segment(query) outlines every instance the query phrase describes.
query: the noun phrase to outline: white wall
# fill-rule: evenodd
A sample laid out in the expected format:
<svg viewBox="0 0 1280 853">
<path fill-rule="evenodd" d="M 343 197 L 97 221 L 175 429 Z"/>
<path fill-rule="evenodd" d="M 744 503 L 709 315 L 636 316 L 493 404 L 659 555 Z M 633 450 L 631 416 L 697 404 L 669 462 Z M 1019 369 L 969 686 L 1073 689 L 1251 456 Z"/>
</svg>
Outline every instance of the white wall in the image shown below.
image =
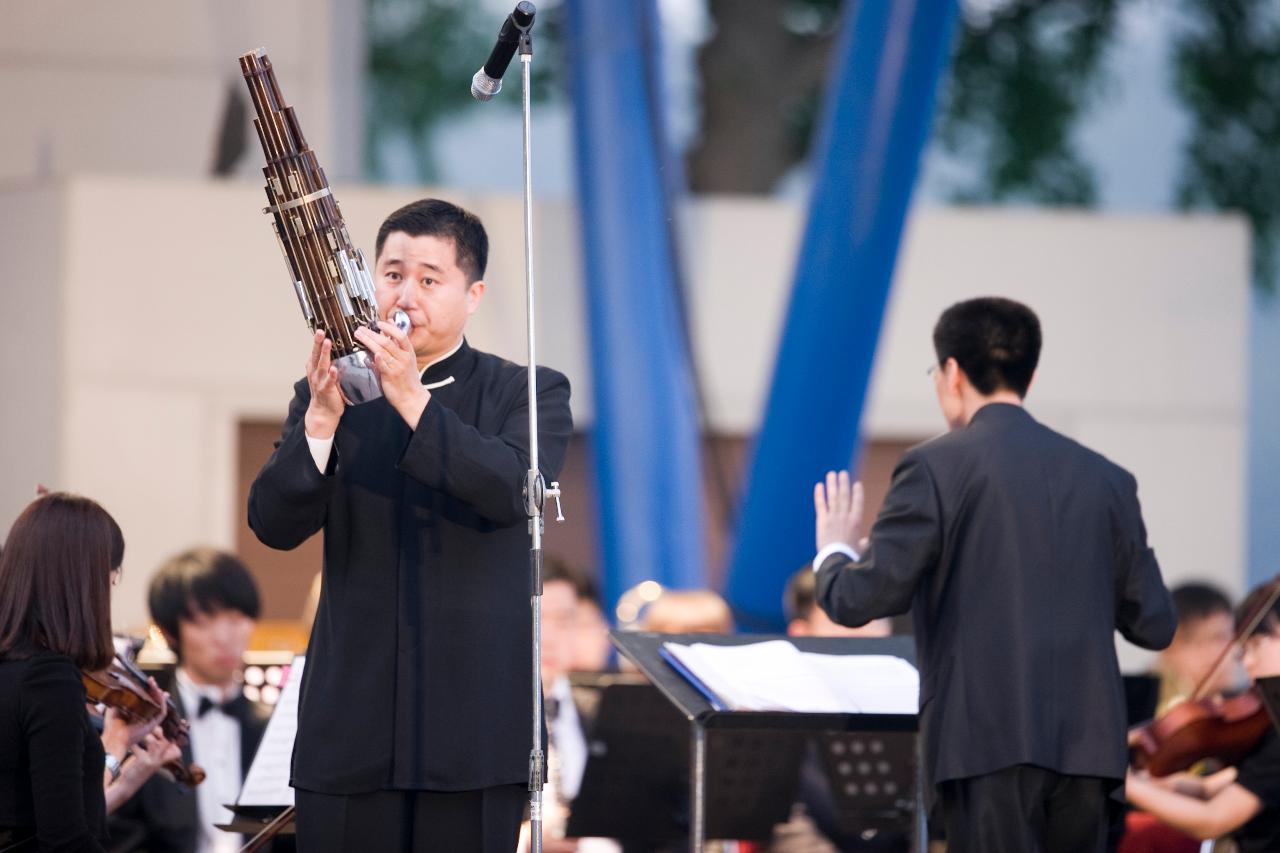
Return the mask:
<svg viewBox="0 0 1280 853">
<path fill-rule="evenodd" d="M 244 88 L 237 61 L 241 54 L 265 45 L 276 69 L 285 97 L 296 109 L 310 141 L 334 179 L 359 175 L 362 145 L 361 85 L 364 56 L 361 4 L 347 0 L 182 0 L 114 0 L 106 3 L 73 0 L 4 3 L 0 40 L 0 99 L 6 116 L 0 124 L 0 184 L 87 172 L 201 176 L 209 173 L 228 83 Z M 246 125 L 249 150 L 241 170 L 248 174 L 260 167 L 256 134 Z"/>
<path fill-rule="evenodd" d="M 145 577 L 164 556 L 195 541 L 231 545 L 240 508 L 234 505 L 235 426 L 242 417 L 282 417 L 309 342 L 255 183 L 81 177 L 39 192 L 0 192 L 2 302 L 12 335 L 5 343 L 10 366 L 36 351 L 34 372 L 18 373 L 20 393 L 6 400 L 0 443 L 14 471 L 54 468 L 51 484 L 96 496 L 119 518 L 130 546 L 116 617 L 128 625 L 142 618 Z M 1236 593 L 1242 592 L 1247 239 L 1243 224 L 1233 219 L 938 210 L 919 212 L 911 218 L 877 359 L 866 423 L 869 434 L 887 438 L 924 438 L 941 428 L 925 371 L 932 357 L 930 333 L 938 312 L 957 299 L 993 292 L 1025 300 L 1042 316 L 1046 350 L 1028 404 L 1043 421 L 1093 446 L 1136 474 L 1154 546 L 1170 580 L 1210 576 Z M 694 204 L 687 221 L 696 344 L 716 430 L 749 434 L 758 422 L 786 304 L 801 215 L 796 207 L 776 202 L 711 199 Z M 565 370 L 574 384 L 574 416 L 581 426 L 591 418 L 586 335 L 573 206 L 549 201 L 536 209 L 539 360 Z M 493 245 L 486 297 L 469 333 L 474 345 L 522 362 L 525 346 L 520 201 L 517 197 L 450 194 L 485 220 Z M 354 237 L 368 252 L 382 216 L 427 191 L 338 185 L 334 187 Z M 29 498 L 30 483 L 8 476 L 0 485 L 0 530 Z M 40 283 L 33 300 L 17 289 L 31 279 Z"/>
</svg>

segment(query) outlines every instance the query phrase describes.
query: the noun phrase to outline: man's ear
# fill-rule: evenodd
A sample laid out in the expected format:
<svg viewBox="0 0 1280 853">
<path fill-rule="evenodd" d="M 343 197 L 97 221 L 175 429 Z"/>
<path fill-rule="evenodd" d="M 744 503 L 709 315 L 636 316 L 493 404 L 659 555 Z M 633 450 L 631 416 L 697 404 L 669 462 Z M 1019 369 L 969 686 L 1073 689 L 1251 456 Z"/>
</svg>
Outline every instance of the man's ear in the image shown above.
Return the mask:
<svg viewBox="0 0 1280 853">
<path fill-rule="evenodd" d="M 469 284 L 467 295 L 468 300 L 467 313 L 471 314 L 477 309 L 486 288 L 486 283 L 482 280 L 478 280 Z"/>
<path fill-rule="evenodd" d="M 967 375 L 954 357 L 948 357 L 944 365 L 944 380 L 949 391 L 956 396 L 962 395 L 964 386 L 970 383 Z"/>
</svg>

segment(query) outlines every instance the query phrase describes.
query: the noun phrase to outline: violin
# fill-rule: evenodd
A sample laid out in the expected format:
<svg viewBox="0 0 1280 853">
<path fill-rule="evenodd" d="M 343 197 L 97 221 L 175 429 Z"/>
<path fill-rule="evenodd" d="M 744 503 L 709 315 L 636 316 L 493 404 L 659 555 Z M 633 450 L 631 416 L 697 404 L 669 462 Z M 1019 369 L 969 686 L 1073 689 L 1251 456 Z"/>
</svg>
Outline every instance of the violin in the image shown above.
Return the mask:
<svg viewBox="0 0 1280 853">
<path fill-rule="evenodd" d="M 131 661 L 118 653 L 109 668 L 99 672 L 82 672 L 82 681 L 90 701 L 115 709 L 127 722 L 150 720 L 164 711 L 165 715 L 160 725 L 165 738 L 183 748 L 189 741 L 189 724 L 181 715 L 172 699 L 167 697 L 165 708 L 155 702 L 151 694 L 148 677 Z M 207 777 L 205 771 L 195 763 L 187 764 L 179 759 L 164 764 L 164 769 L 171 774 L 176 782 L 191 787 L 198 785 Z"/>
<path fill-rule="evenodd" d="M 1157 777 L 1184 770 L 1207 758 L 1213 758 L 1229 765 L 1236 764 L 1254 748 L 1272 724 L 1269 714 L 1255 687 L 1229 698 L 1206 696 L 1207 686 L 1225 661 L 1234 655 L 1280 598 L 1280 575 L 1271 584 L 1268 594 L 1258 607 L 1244 619 L 1235 637 L 1197 687 L 1190 699 L 1172 706 L 1164 715 L 1150 723 L 1138 727 L 1130 732 L 1131 764 Z"/>
</svg>

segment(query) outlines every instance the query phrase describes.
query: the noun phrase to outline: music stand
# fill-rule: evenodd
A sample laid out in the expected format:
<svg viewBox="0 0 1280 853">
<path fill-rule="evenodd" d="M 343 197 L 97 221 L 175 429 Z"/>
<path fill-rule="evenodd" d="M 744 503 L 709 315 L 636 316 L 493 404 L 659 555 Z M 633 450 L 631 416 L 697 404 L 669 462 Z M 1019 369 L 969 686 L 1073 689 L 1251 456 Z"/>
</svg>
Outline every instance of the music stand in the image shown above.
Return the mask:
<svg viewBox="0 0 1280 853">
<path fill-rule="evenodd" d="M 832 787 L 839 811 L 864 814 L 915 813 L 908 834 L 914 837 L 913 849 L 925 851 L 927 843 L 916 747 L 916 714 L 825 714 L 761 711 L 722 711 L 661 657 L 660 650 L 665 642 L 737 645 L 783 639 L 805 652 L 846 655 L 880 654 L 899 657 L 914 665 L 914 642 L 909 638 L 796 638 L 761 635 L 665 634 L 612 631 L 611 638 L 616 647 L 643 672 L 685 721 L 689 758 L 690 850 L 701 853 L 707 838 L 765 838 L 775 823 L 785 820 L 793 800 L 807 740 L 815 733 L 836 733 L 851 750 L 850 735 L 867 735 L 859 741 L 869 751 L 871 738 L 881 744 L 875 758 L 866 769 L 868 778 L 897 780 L 887 800 L 882 781 L 875 783 L 874 796 L 869 799 L 859 762 L 851 762 L 845 774 L 837 768 L 836 779 L 846 778 Z M 879 766 L 892 757 L 895 764 L 908 764 L 908 768 Z M 850 808 L 850 800 L 866 806 L 865 810 Z"/>
</svg>

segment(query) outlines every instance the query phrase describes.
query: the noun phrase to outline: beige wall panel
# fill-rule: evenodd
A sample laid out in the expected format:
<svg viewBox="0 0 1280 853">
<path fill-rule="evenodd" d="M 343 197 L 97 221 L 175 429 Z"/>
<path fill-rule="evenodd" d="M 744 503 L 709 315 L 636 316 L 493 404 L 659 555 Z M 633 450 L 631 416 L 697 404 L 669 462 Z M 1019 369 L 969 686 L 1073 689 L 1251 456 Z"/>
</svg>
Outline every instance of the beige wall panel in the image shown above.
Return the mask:
<svg viewBox="0 0 1280 853">
<path fill-rule="evenodd" d="M 13 519 L 32 500 L 37 482 L 55 488 L 62 485 L 63 466 L 56 428 L 64 417 L 63 378 L 67 368 L 60 342 L 64 332 L 61 324 L 64 223 L 64 195 L 58 187 L 35 190 L 13 190 L 0 194 L 0 318 L 4 318 L 6 329 L 0 337 L 0 362 L 6 366 L 3 392 L 0 399 L 0 538 L 6 536 Z"/>
<path fill-rule="evenodd" d="M 209 407 L 200 394 L 145 382 L 106 382 L 69 375 L 66 413 L 60 425 L 64 474 L 61 486 L 97 499 L 120 523 L 127 543 L 123 576 L 113 596 L 113 624 L 118 628 L 134 627 L 146 620 L 146 590 L 151 574 L 168 555 L 196 544 L 226 544 L 222 532 L 210 527 L 209 483 L 222 476 L 211 469 Z"/>
</svg>

